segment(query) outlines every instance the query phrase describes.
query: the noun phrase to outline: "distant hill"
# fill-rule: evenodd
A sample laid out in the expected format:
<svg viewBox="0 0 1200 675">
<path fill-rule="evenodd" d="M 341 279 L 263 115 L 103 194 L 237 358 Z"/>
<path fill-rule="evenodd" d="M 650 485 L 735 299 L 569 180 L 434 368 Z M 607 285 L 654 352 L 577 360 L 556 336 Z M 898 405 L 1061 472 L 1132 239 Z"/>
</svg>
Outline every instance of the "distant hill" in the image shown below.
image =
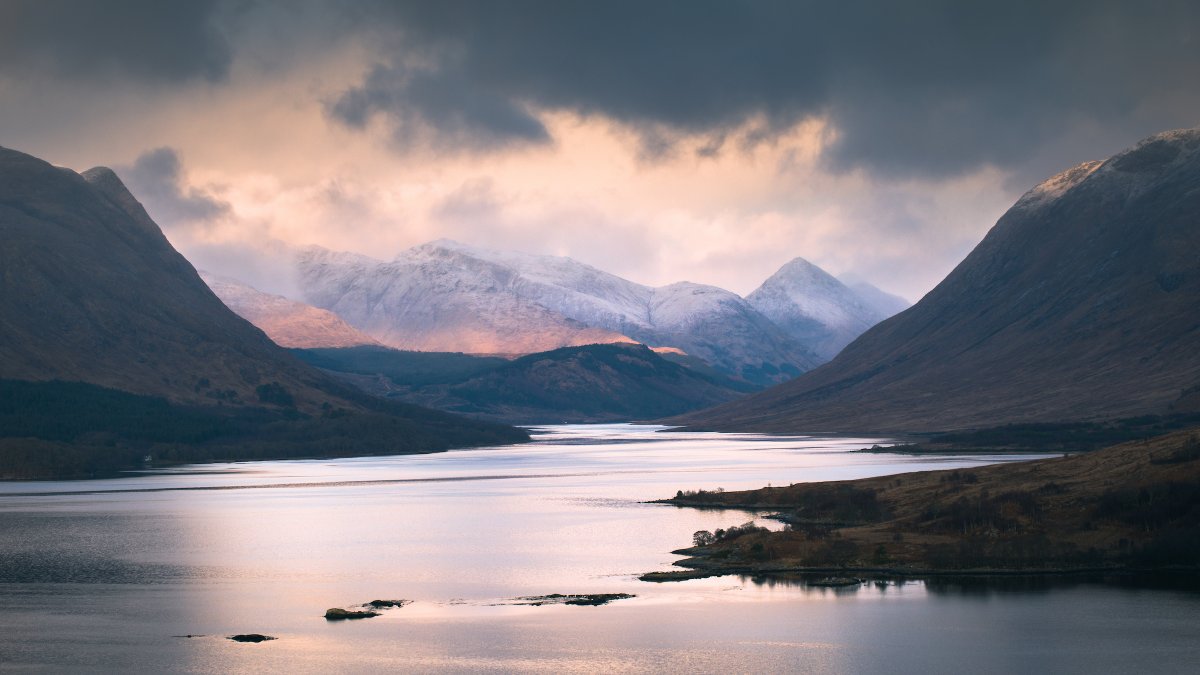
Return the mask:
<svg viewBox="0 0 1200 675">
<path fill-rule="evenodd" d="M 1014 423 L 1110 419 L 1193 409 L 1200 377 L 1200 141 L 1200 129 L 1158 134 L 1107 160 L 1084 163 L 1047 180 L 1024 195 L 953 272 L 915 306 L 867 331 L 829 363 L 793 381 L 731 404 L 678 418 L 675 422 L 719 430 L 884 432 L 949 430 Z"/>
<path fill-rule="evenodd" d="M 352 327 L 334 313 L 279 296 L 266 293 L 229 278 L 216 276 L 200 271 L 201 278 L 223 303 L 237 314 L 262 330 L 278 345 L 288 348 L 346 347 L 379 344 L 376 340 Z"/>
<path fill-rule="evenodd" d="M 464 355 L 398 351 L 367 347 L 344 349 L 296 350 L 296 354 L 313 365 L 356 375 L 350 379 L 374 393 L 440 409 L 512 423 L 614 422 L 643 420 L 714 405 L 744 395 L 745 384 L 717 374 L 705 374 L 666 359 L 640 344 L 617 343 L 562 348 L 511 360 Z"/>
<path fill-rule="evenodd" d="M 359 346 L 346 348 L 327 348 L 293 349 L 293 354 L 310 365 L 336 372 L 372 376 L 382 376 L 397 386 L 418 386 L 459 383 L 480 374 L 509 364 L 511 359 L 465 354 L 458 352 L 423 352 L 399 350 L 380 346 Z"/>
<path fill-rule="evenodd" d="M 0 439 L 0 477 L 87 474 L 115 470 L 147 455 L 179 461 L 221 458 L 399 453 L 520 440 L 527 437 L 517 430 L 372 399 L 292 357 L 218 300 L 110 169 L 96 168 L 81 175 L 15 151 L 0 147 L 0 396 L 5 402 Z"/>
</svg>

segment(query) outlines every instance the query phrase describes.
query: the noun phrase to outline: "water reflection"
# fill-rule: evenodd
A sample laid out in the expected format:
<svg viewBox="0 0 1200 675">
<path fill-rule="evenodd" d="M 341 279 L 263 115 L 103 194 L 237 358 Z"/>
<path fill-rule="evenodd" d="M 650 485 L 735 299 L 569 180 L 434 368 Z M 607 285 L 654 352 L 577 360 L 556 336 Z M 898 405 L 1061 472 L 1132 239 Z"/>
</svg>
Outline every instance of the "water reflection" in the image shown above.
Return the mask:
<svg viewBox="0 0 1200 675">
<path fill-rule="evenodd" d="M 929 458 L 848 452 L 886 439 L 680 433 L 657 427 L 602 425 L 540 428 L 529 445 L 417 456 L 214 465 L 105 480 L 0 484 L 0 665 L 46 669 L 222 672 L 359 670 L 596 672 L 733 671 L 1002 672 L 1128 665 L 1155 649 L 1159 664 L 1193 664 L 1200 638 L 1196 595 L 1165 588 L 1126 594 L 1120 586 L 1081 583 L 1023 592 L 980 592 L 945 580 L 822 588 L 790 580 L 727 577 L 663 584 L 637 582 L 643 572 L 672 569 L 672 550 L 687 544 L 694 531 L 724 528 L 757 518 L 752 512 L 685 509 L 644 503 L 685 489 L 737 489 L 1028 459 L 1010 456 Z M 552 594 L 628 593 L 638 596 L 606 606 L 494 606 L 507 598 Z M 406 598 L 417 602 L 368 621 L 329 623 L 325 611 L 377 598 Z M 230 644 L 224 635 L 262 632 L 280 639 L 257 645 Z"/>
<path fill-rule="evenodd" d="M 836 586 L 827 585 L 831 575 L 825 573 L 753 575 L 736 575 L 741 583 L 768 588 L 792 588 L 804 595 L 853 595 L 859 592 L 885 594 L 890 590 L 919 590 L 930 595 L 970 597 L 1041 595 L 1072 589 L 1103 588 L 1106 592 L 1118 589 L 1126 589 L 1138 591 L 1156 590 L 1200 595 L 1200 578 L 1196 574 L 1163 572 L 1147 573 L 1112 573 L 1081 573 L 1050 575 L 1003 574 L 999 575 L 939 575 L 916 578 L 899 577 L 889 578 L 864 577 L 855 583 Z"/>
</svg>

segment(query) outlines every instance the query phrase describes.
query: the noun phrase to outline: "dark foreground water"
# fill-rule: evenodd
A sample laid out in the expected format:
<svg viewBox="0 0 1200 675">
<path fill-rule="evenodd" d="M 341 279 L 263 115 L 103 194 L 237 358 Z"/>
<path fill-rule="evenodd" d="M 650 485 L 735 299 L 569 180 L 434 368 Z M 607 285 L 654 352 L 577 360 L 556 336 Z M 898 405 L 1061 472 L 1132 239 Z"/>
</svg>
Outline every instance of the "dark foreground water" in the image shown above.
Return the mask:
<svg viewBox="0 0 1200 675">
<path fill-rule="evenodd" d="M 1093 580 L 897 583 L 839 591 L 729 577 L 656 585 L 635 579 L 642 572 L 671 568 L 670 550 L 689 544 L 692 531 L 743 523 L 754 514 L 694 510 L 638 503 L 690 488 L 743 488 L 1010 461 L 1013 456 L 925 458 L 849 452 L 877 440 L 662 433 L 655 426 L 558 426 L 539 431 L 539 442 L 525 446 L 388 458 L 211 465 L 162 474 L 110 480 L 0 484 L 0 670 L 188 672 L 492 671 L 563 672 L 1195 672 L 1200 659 L 1200 594 L 1178 583 L 1103 583 Z M 517 606 L 510 599 L 539 593 L 636 593 L 608 606 Z M 350 607 L 376 598 L 416 600 L 374 619 L 335 623 L 322 618 L 328 607 Z M 224 636 L 254 631 L 279 638 L 262 644 L 237 644 Z"/>
</svg>

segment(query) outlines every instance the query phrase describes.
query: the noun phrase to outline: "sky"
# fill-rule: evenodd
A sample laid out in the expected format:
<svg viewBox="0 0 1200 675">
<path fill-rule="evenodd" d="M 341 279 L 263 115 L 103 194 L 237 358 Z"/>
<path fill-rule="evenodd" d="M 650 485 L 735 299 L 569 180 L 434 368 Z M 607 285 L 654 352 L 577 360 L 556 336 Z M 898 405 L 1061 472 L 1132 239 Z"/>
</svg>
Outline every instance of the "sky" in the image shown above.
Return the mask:
<svg viewBox="0 0 1200 675">
<path fill-rule="evenodd" d="M 314 244 L 388 259 L 407 247 L 442 237 L 484 247 L 569 256 L 644 284 L 699 281 L 747 294 L 789 259 L 801 256 L 836 274 L 851 274 L 915 301 L 948 274 L 1023 191 L 1061 170 L 1114 153 L 1155 132 L 1200 124 L 1200 3 L 1181 1 L 908 2 L 461 0 L 415 2 L 200 0 L 3 0 L 0 4 L 0 144 L 80 171 L 101 164 L 115 169 L 179 249 L 198 266 L 278 292 L 289 291 L 283 261 L 290 247 Z"/>
</svg>

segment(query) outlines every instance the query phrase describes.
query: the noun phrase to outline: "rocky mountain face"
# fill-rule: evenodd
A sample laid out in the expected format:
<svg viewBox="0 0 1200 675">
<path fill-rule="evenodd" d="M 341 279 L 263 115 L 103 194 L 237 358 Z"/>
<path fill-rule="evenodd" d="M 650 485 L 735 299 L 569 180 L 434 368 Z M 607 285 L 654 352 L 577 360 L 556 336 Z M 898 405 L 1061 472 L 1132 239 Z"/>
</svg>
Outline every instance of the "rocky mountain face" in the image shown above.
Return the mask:
<svg viewBox="0 0 1200 675">
<path fill-rule="evenodd" d="M 857 292 L 823 270 L 802 258 L 796 258 L 782 267 L 746 298 L 750 305 L 803 344 L 810 347 L 823 362 L 831 359 L 856 337 L 895 312 L 888 313 L 866 301 L 862 293 Z M 880 294 L 887 295 L 867 285 Z"/>
<path fill-rule="evenodd" d="M 743 400 L 676 420 L 702 428 L 767 431 L 864 431 L 948 430 L 1012 423 L 1107 419 L 1168 411 L 1183 404 L 1200 381 L 1200 149 L 1200 129 L 1158 134 L 1107 160 L 1081 164 L 1047 180 L 1024 195 L 953 272 L 912 308 L 870 329 L 827 364 L 791 382 Z"/>
<path fill-rule="evenodd" d="M 739 296 L 719 288 L 684 282 L 658 288 L 637 284 L 567 258 L 485 250 L 449 241 L 437 241 L 410 249 L 388 263 L 359 255 L 309 248 L 300 254 L 298 263 L 303 294 L 308 302 L 333 312 L 386 345 L 403 349 L 519 354 L 585 344 L 636 341 L 652 347 L 673 347 L 699 358 L 728 375 L 761 384 L 779 383 L 816 365 L 819 359 Z"/>
<path fill-rule="evenodd" d="M 379 344 L 374 339 L 351 326 L 334 313 L 276 295 L 265 293 L 229 278 L 215 276 L 200 270 L 201 278 L 223 303 L 237 314 L 262 330 L 278 345 L 288 348 L 346 347 Z"/>
</svg>

